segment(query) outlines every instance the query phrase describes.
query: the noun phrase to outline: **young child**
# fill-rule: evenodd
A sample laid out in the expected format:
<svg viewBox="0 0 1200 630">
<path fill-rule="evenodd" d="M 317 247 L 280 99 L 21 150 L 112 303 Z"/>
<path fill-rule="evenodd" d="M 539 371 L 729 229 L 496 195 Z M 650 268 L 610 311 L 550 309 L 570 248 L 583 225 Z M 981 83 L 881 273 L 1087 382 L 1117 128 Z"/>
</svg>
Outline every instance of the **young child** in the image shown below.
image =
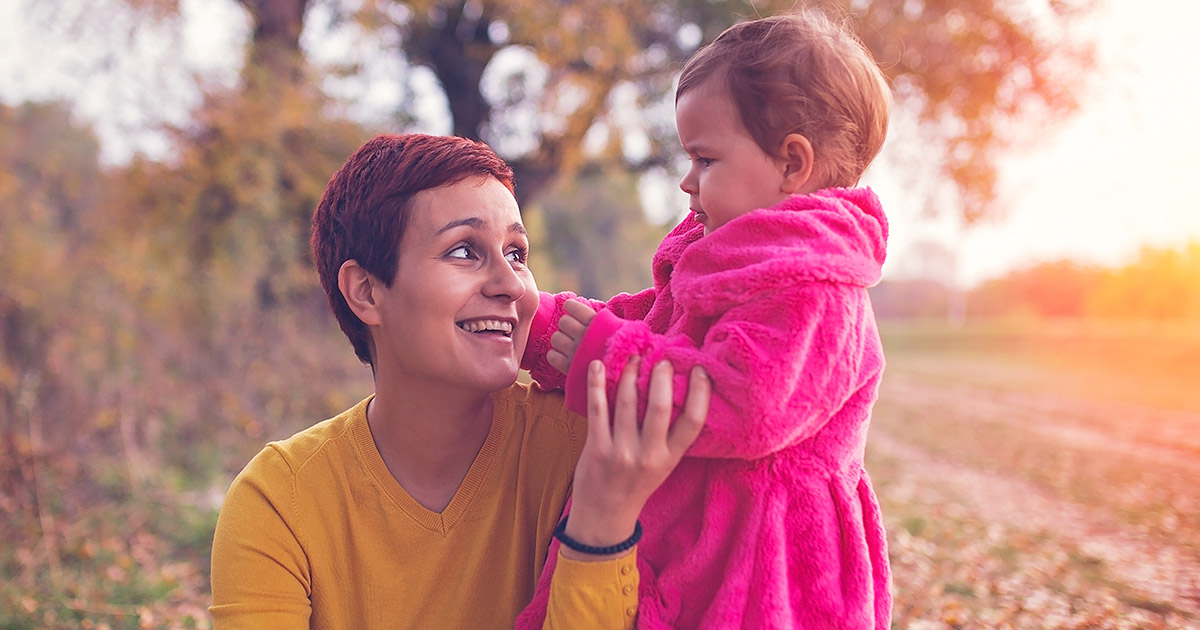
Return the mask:
<svg viewBox="0 0 1200 630">
<path fill-rule="evenodd" d="M 883 145 L 891 103 L 887 83 L 861 42 L 819 11 L 804 12 L 735 24 L 685 65 L 676 94 L 678 135 L 692 163 L 680 186 L 690 197 L 691 214 L 664 239 L 653 260 L 655 286 L 635 295 L 621 294 L 606 303 L 580 301 L 571 294 L 542 295 L 524 362 L 542 388 L 565 387 L 570 408 L 585 412 L 586 368 L 596 358 L 606 365 L 610 395 L 627 360 L 640 355 L 640 388 L 660 361 L 670 362 L 681 379 L 698 364 L 712 377 L 714 393 L 706 426 L 679 466 L 646 504 L 641 519 L 645 535 L 638 552 L 642 575 L 638 628 L 726 628 L 885 629 L 891 624 L 890 571 L 879 507 L 863 465 L 867 426 L 885 361 L 866 288 L 879 282 L 888 224 L 873 191 L 853 187 Z M 540 628 L 550 571 L 544 572 L 540 591 L 517 625 Z M 686 387 L 676 386 L 677 405 Z"/>
</svg>

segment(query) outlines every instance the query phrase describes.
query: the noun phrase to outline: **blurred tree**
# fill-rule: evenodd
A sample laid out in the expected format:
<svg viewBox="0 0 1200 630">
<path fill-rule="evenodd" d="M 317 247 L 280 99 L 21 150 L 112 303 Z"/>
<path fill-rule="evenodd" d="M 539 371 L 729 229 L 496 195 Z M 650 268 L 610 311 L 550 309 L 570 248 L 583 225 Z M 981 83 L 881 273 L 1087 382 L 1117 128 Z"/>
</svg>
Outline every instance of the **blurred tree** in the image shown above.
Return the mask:
<svg viewBox="0 0 1200 630">
<path fill-rule="evenodd" d="M 21 426 L 44 417 L 74 417 L 77 392 L 67 387 L 70 336 L 80 330 L 85 314 L 90 313 L 91 281 L 90 266 L 78 273 L 74 266 L 88 259 L 92 223 L 105 195 L 106 179 L 98 161 L 99 147 L 92 130 L 75 122 L 66 103 L 0 105 L 0 208 L 0 297 L 0 432 L 26 432 L 31 427 Z M 77 427 L 67 423 L 45 423 L 44 430 L 67 436 Z M 59 449 L 65 444 L 45 435 Z"/>
<path fill-rule="evenodd" d="M 162 418 L 175 443 L 205 445 L 173 459 L 199 478 L 244 463 L 265 438 L 283 437 L 342 403 L 340 385 L 357 376 L 354 359 L 331 318 L 311 264 L 308 242 L 311 215 L 330 176 L 369 133 L 352 122 L 322 116 L 323 97 L 302 77 L 298 82 L 265 74 L 246 82 L 262 81 L 255 88 L 210 94 L 193 114 L 194 125 L 176 131 L 176 157 L 169 164 L 138 159 L 115 173 L 114 220 L 127 229 L 111 234 L 110 248 L 133 247 L 144 256 L 141 270 L 130 270 L 127 291 L 136 297 L 159 341 L 139 347 L 137 363 L 155 365 L 149 415 Z M 294 384 L 314 380 L 329 384 L 328 388 L 297 392 Z M 231 430 L 213 432 L 214 423 Z"/>
<path fill-rule="evenodd" d="M 244 101 L 260 105 L 239 118 L 267 123 L 259 132 L 262 143 L 236 144 L 232 149 L 253 155 L 255 146 L 278 145 L 280 122 L 320 101 L 305 67 L 300 40 L 307 11 L 319 4 L 330 10 L 336 24 L 353 24 L 397 44 L 396 52 L 409 63 L 431 69 L 446 96 L 454 134 L 486 140 L 511 162 L 517 175 L 519 200 L 526 208 L 560 177 L 617 165 L 636 174 L 650 169 L 671 170 L 678 154 L 671 112 L 671 88 L 681 63 L 699 44 L 709 41 L 740 17 L 778 13 L 794 6 L 792 1 L 680 0 L 669 2 L 578 0 L 548 6 L 533 0 L 368 0 L 352 4 L 337 0 L 238 0 L 251 17 L 252 33 L 243 77 Z M 1065 24 L 1090 9 L 1094 0 L 1055 0 L 1044 4 L 1022 0 L 911 0 L 898 4 L 889 0 L 813 0 L 854 17 L 852 22 L 894 85 L 900 106 L 917 112 L 923 143 L 939 149 L 941 170 L 956 187 L 967 223 L 987 213 L 995 196 L 995 155 L 1017 135 L 1019 118 L 1072 110 L 1083 73 L 1075 71 L 1090 60 L 1090 44 L 1065 37 Z M 171 0 L 129 0 L 134 6 L 157 5 L 150 15 L 171 14 Z M 567 272 L 580 274 L 587 263 L 565 261 Z M 269 160 L 256 160 L 257 170 L 274 168 Z M 246 196 L 246 191 L 228 190 L 229 196 Z M 252 206 L 224 204 L 226 209 Z"/>
<path fill-rule="evenodd" d="M 903 251 L 889 255 L 888 263 L 889 277 L 894 278 L 929 280 L 947 286 L 953 286 L 958 280 L 959 255 L 951 246 L 942 240 L 929 237 L 921 237 L 908 244 Z"/>
<path fill-rule="evenodd" d="M 1133 262 L 1120 267 L 1103 268 L 1070 260 L 1050 261 L 1015 270 L 974 287 L 968 293 L 968 316 L 975 319 L 1015 317 L 1120 319 L 1160 321 L 1200 321 L 1200 243 L 1192 242 L 1181 248 L 1144 248 Z M 916 277 L 902 278 L 885 281 L 871 291 L 876 312 L 882 318 L 922 318 L 943 312 L 951 290 L 938 281 Z"/>
<path fill-rule="evenodd" d="M 532 267 L 541 289 L 553 291 L 570 290 L 587 297 L 606 298 L 622 291 L 633 292 L 652 285 L 650 258 L 668 228 L 650 224 L 639 207 L 636 175 L 614 167 L 605 172 L 597 170 L 573 179 L 560 181 L 544 196 L 540 212 L 530 217 L 530 233 L 534 235 Z"/>
<path fill-rule="evenodd" d="M 243 465 L 263 436 L 278 437 L 346 402 L 338 385 L 357 375 L 350 353 L 342 362 L 327 357 L 330 344 L 342 344 L 311 269 L 307 244 L 310 216 L 331 174 L 370 133 L 357 124 L 325 115 L 328 103 L 299 48 L 304 3 L 246 2 L 255 23 L 239 85 L 231 89 L 208 86 L 185 126 L 167 129 L 174 146 L 170 160 L 158 162 L 139 157 L 106 173 L 108 196 L 94 198 L 104 216 L 90 233 L 89 247 L 62 246 L 71 256 L 62 263 L 63 287 L 86 286 L 77 296 L 96 297 L 87 316 L 64 337 L 70 347 L 89 347 L 91 330 L 99 337 L 85 359 L 69 367 L 83 379 L 71 392 L 88 397 L 86 413 L 74 415 L 96 435 L 112 430 L 130 457 L 133 480 L 168 461 L 203 483 L 227 463 Z M 127 9 L 121 16 L 141 25 L 163 24 L 162 38 L 179 37 L 181 8 L 176 0 L 111 0 L 99 9 Z M 77 24 L 87 10 L 64 3 L 37 6 L 43 17 L 94 36 L 87 23 Z M 294 382 L 323 379 L 330 389 L 297 396 Z M 37 152 L 5 136 L 0 145 L 35 156 Z M 28 356 L 46 352 L 46 340 L 26 344 Z M 245 433 L 210 432 L 215 420 Z M 36 308 L 29 312 L 50 319 L 63 309 Z M 159 444 L 196 446 L 178 451 L 157 448 Z M 14 232 L 14 241 L 30 236 L 28 228 Z M 112 35 L 118 40 L 139 29 Z M 52 181 L 38 190 L 57 190 Z"/>
<path fill-rule="evenodd" d="M 1106 271 L 1088 303 L 1091 313 L 1102 317 L 1164 320 L 1179 319 L 1200 320 L 1200 242 L 1193 242 L 1178 250 L 1145 247 L 1132 263 L 1122 268 Z"/>
<path fill-rule="evenodd" d="M 957 289 L 937 280 L 919 277 L 911 277 L 894 280 L 886 280 L 869 290 L 873 309 L 877 317 L 882 320 L 891 319 L 946 319 L 954 295 Z"/>
<path fill-rule="evenodd" d="M 559 173 L 571 173 L 587 160 L 618 161 L 635 172 L 670 163 L 677 150 L 669 103 L 674 75 L 697 44 L 708 42 L 739 18 L 773 14 L 793 8 L 795 1 L 679 0 L 670 2 L 587 0 L 557 3 L 552 9 L 538 1 L 426 0 L 414 1 L 366 0 L 358 10 L 343 9 L 343 13 L 370 29 L 395 28 L 401 53 L 412 63 L 432 69 L 449 101 L 455 134 L 487 140 L 502 148 L 518 134 L 527 150 L 505 154 L 517 170 L 523 201 L 535 198 Z M 917 111 L 926 142 L 940 152 L 941 171 L 956 185 L 968 223 L 988 212 L 995 198 L 995 156 L 1035 120 L 1075 108 L 1085 68 L 1091 61 L 1092 42 L 1068 38 L 1066 28 L 1092 8 L 1096 0 L 827 0 L 813 2 L 853 14 L 855 27 L 893 83 L 900 105 Z M 506 76 L 505 88 L 490 94 L 485 81 L 489 65 L 506 46 L 530 51 L 547 71 L 543 83 L 531 87 L 520 69 Z M 508 113 L 531 104 L 539 114 L 527 130 L 505 122 Z M 590 132 L 608 136 L 607 150 L 594 155 L 583 153 L 584 138 Z M 634 87 L 632 99 L 613 98 L 621 85 Z M 622 109 L 631 107 L 642 114 L 633 123 Z"/>
<path fill-rule="evenodd" d="M 737 20 L 778 13 L 796 6 L 795 0 L 577 0 L 549 4 L 533 0 L 239 0 L 253 21 L 247 64 L 273 77 L 296 78 L 304 18 L 318 5 L 329 10 L 338 24 L 354 23 L 372 33 L 386 33 L 406 62 L 432 70 L 449 104 L 453 133 L 492 142 L 517 170 L 522 203 L 534 199 L 561 174 L 575 173 L 587 162 L 616 163 L 636 172 L 672 164 L 677 153 L 670 103 L 674 77 L 689 54 Z M 941 171 L 956 188 L 967 223 L 994 211 L 997 154 L 1011 144 L 1032 139 L 1045 123 L 1077 107 L 1095 43 L 1067 33 L 1099 0 L 808 0 L 852 15 L 852 23 L 894 85 L 899 107 L 913 113 Z M 158 17 L 179 11 L 176 0 L 124 0 L 143 15 Z M 526 63 L 492 64 L 503 52 Z M 601 150 L 583 151 L 586 143 Z"/>
<path fill-rule="evenodd" d="M 350 348 L 333 323 L 307 262 L 307 218 L 330 173 L 366 133 L 355 125 L 280 111 L 275 126 L 247 114 L 257 103 L 234 93 L 213 95 L 196 113 L 196 127 L 178 131 L 177 159 L 167 164 L 138 159 L 123 167 L 102 168 L 93 129 L 73 121 L 68 104 L 52 103 L 0 106 L 0 308 L 0 513 L 0 567 L 0 628 L 202 627 L 207 621 L 207 563 L 217 502 L 232 476 L 266 440 L 281 437 L 362 397 L 370 373 L 356 366 Z M 320 388 L 296 387 L 303 382 L 320 382 Z"/>
<path fill-rule="evenodd" d="M 300 45 L 300 37 L 303 29 L 304 17 L 311 0 L 237 0 L 251 15 L 253 28 L 247 62 L 247 66 L 263 70 L 264 75 L 294 83 L 303 81 L 303 57 Z"/>
<path fill-rule="evenodd" d="M 846 4 L 855 12 L 861 6 L 859 33 L 893 84 L 899 107 L 916 112 L 921 140 L 929 143 L 940 156 L 940 169 L 956 187 L 964 220 L 969 224 L 995 211 L 996 157 L 1008 146 L 1032 141 L 1063 115 L 1075 110 L 1084 94 L 1086 71 L 1092 66 L 1095 42 L 1070 35 L 1072 28 L 1095 8 L 1097 0 L 907 0 L 903 2 L 854 0 Z"/>
<path fill-rule="evenodd" d="M 1023 315 L 1057 318 L 1083 317 L 1087 315 L 1088 301 L 1096 290 L 1102 273 L 1099 268 L 1066 260 L 1061 260 L 1037 264 L 1025 269 L 1015 270 L 1000 278 L 989 280 L 970 292 L 968 300 L 968 315 L 972 317 Z"/>
</svg>

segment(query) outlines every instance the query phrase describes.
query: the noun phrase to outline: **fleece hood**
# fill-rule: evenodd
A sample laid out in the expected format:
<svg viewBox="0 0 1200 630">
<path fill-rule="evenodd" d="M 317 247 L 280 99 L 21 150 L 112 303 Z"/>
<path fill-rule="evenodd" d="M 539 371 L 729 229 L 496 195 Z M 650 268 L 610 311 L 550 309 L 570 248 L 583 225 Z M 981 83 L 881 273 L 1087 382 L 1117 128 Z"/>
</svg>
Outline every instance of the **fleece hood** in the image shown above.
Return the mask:
<svg viewBox="0 0 1200 630">
<path fill-rule="evenodd" d="M 656 286 L 670 280 L 677 300 L 698 311 L 719 312 L 742 301 L 747 293 L 772 290 L 806 282 L 826 282 L 867 288 L 878 284 L 886 254 L 888 223 L 877 196 L 868 188 L 832 188 L 801 196 L 793 196 L 772 207 L 759 209 L 734 219 L 704 237 L 703 226 L 690 215 L 670 233 L 656 255 L 653 266 Z"/>
</svg>

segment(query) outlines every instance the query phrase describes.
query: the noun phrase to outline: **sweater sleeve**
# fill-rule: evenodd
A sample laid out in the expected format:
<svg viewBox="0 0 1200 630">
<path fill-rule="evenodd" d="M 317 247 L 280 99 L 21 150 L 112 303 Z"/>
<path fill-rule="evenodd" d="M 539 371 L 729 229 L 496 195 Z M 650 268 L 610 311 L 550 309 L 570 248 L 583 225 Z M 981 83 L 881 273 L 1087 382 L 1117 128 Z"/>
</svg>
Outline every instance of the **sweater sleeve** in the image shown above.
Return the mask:
<svg viewBox="0 0 1200 630">
<path fill-rule="evenodd" d="M 543 630 L 597 629 L 632 630 L 637 617 L 639 577 L 635 552 L 612 560 L 593 562 L 576 561 L 557 554 L 557 566 L 552 575 Z"/>
<path fill-rule="evenodd" d="M 538 580 L 532 600 L 516 619 L 515 630 L 614 629 L 632 629 L 639 615 L 639 600 L 653 584 L 642 579 L 643 572 L 649 570 L 644 561 L 638 561 L 636 545 L 628 555 L 596 562 L 583 562 L 564 557 L 561 553 L 561 543 L 555 539 L 551 543 L 545 564 Z"/>
<path fill-rule="evenodd" d="M 629 319 L 643 319 L 654 304 L 656 289 L 650 288 L 636 294 L 620 293 L 606 302 L 581 297 L 569 291 L 556 294 L 541 292 L 539 307 L 532 324 L 522 362 L 521 367 L 529 371 L 532 378 L 544 390 L 563 389 L 566 376 L 550 365 L 545 358 L 551 348 L 550 339 L 558 327 L 559 321 L 565 312 L 564 303 L 571 298 L 582 300 L 598 312 L 606 310 L 619 317 Z"/>
<path fill-rule="evenodd" d="M 616 381 L 629 355 L 642 355 L 638 385 L 643 408 L 651 369 L 658 361 L 669 360 L 675 368 L 674 396 L 677 413 L 686 397 L 688 375 L 693 366 L 703 366 L 714 384 L 707 424 L 687 454 L 698 457 L 757 459 L 797 443 L 819 431 L 863 383 L 866 375 L 882 369 L 882 355 L 871 351 L 863 331 L 874 329 L 869 302 L 864 288 L 820 282 L 808 282 L 747 295 L 744 301 L 716 317 L 698 345 L 688 336 L 654 334 L 644 322 L 620 319 L 601 312 L 589 326 L 571 365 L 566 385 L 566 403 L 574 412 L 586 412 L 586 367 L 589 361 L 600 358 L 606 366 L 610 402 L 615 398 Z"/>
<path fill-rule="evenodd" d="M 213 542 L 211 580 L 213 603 L 210 609 L 216 630 L 231 630 L 269 628 L 301 630 L 309 628 L 311 584 L 306 554 L 287 515 L 292 514 L 292 476 L 284 459 L 273 447 L 269 446 L 257 455 L 232 484 L 219 515 Z"/>
</svg>

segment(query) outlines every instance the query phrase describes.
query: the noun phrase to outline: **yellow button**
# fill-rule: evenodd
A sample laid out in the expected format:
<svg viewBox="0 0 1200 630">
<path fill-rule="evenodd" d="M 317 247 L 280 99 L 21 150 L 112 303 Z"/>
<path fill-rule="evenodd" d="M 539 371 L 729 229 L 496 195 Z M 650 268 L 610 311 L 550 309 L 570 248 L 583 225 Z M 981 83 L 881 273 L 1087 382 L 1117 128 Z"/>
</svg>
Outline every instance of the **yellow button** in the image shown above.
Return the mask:
<svg viewBox="0 0 1200 630">
<path fill-rule="evenodd" d="M 622 590 L 623 594 L 628 595 L 629 595 L 633 593 L 633 587 L 630 585 L 625 585 Z"/>
<path fill-rule="evenodd" d="M 622 566 L 621 567 L 620 571 L 622 575 L 627 575 L 629 574 L 631 570 L 631 566 L 627 564 Z"/>
<path fill-rule="evenodd" d="M 636 615 L 637 611 L 637 607 L 629 607 L 626 611 L 627 615 L 632 617 Z"/>
</svg>

